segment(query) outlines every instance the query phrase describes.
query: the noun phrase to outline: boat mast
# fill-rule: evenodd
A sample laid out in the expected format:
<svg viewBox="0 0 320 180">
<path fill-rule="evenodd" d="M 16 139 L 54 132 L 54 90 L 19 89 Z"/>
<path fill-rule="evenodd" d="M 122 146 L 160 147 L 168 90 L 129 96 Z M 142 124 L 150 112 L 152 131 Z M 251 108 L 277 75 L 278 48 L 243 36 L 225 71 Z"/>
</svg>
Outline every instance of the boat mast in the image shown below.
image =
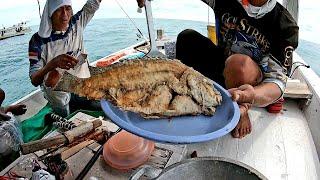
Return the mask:
<svg viewBox="0 0 320 180">
<path fill-rule="evenodd" d="M 148 29 L 149 38 L 150 42 L 150 50 L 146 55 L 146 56 L 151 57 L 165 57 L 157 48 L 156 42 L 155 39 L 155 31 L 154 27 L 152 11 L 151 4 L 151 0 L 146 0 L 145 3 L 145 10 L 147 23 Z"/>
<path fill-rule="evenodd" d="M 298 22 L 299 6 L 299 0 L 283 0 L 283 4 L 282 4 L 291 14 L 296 21 L 297 22 Z"/>
</svg>

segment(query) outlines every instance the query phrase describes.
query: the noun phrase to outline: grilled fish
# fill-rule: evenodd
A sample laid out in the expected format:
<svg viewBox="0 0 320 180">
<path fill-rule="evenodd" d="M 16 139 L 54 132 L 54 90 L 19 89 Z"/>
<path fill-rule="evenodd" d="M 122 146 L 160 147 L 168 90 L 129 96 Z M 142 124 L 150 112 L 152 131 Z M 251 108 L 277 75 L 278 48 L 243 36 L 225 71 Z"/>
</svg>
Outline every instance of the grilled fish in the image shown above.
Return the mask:
<svg viewBox="0 0 320 180">
<path fill-rule="evenodd" d="M 138 59 L 114 64 L 105 68 L 90 67 L 91 78 L 80 79 L 65 72 L 63 76 L 56 86 L 55 90 L 75 93 L 83 97 L 94 100 L 99 100 L 105 98 L 117 106 L 124 110 L 135 112 L 140 114 L 146 118 L 157 118 L 187 115 L 196 115 L 198 114 L 213 115 L 215 111 L 215 107 L 221 104 L 222 98 L 221 94 L 213 86 L 213 81 L 207 78 L 198 72 L 177 60 L 160 59 L 160 58 L 152 59 Z"/>
</svg>

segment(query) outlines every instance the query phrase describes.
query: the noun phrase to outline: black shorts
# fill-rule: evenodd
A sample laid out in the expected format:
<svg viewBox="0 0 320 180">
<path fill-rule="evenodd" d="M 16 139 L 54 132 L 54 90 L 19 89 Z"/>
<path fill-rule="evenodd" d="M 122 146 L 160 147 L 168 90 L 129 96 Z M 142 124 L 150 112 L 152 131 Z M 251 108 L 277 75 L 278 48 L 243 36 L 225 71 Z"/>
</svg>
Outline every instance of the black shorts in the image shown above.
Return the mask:
<svg viewBox="0 0 320 180">
<path fill-rule="evenodd" d="M 224 87 L 225 87 L 225 83 L 223 75 L 223 71 L 225 66 L 225 61 L 226 59 L 224 55 L 223 50 L 215 45 L 210 39 L 191 29 L 188 29 L 183 31 L 178 35 L 176 45 L 176 58 L 180 60 L 185 64 L 193 68 L 201 73 L 207 77 L 213 80 Z"/>
</svg>

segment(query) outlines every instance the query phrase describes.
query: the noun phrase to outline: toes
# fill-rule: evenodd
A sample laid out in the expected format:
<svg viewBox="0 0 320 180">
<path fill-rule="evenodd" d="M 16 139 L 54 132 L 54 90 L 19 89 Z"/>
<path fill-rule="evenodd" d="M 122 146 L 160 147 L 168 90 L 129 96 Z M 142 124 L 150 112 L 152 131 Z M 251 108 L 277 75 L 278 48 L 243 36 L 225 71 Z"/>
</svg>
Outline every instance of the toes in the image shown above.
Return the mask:
<svg viewBox="0 0 320 180">
<path fill-rule="evenodd" d="M 232 136 L 235 138 L 240 138 L 239 129 L 237 126 L 232 132 Z"/>
<path fill-rule="evenodd" d="M 247 128 L 247 134 L 250 134 L 251 132 L 251 127 Z"/>
<path fill-rule="evenodd" d="M 243 136 L 243 128 L 240 128 L 239 131 L 239 135 L 241 139 Z"/>
<path fill-rule="evenodd" d="M 240 138 L 244 137 L 246 133 L 245 131 L 246 129 L 242 127 L 241 129 L 240 127 L 240 135 L 239 133 Z"/>
</svg>

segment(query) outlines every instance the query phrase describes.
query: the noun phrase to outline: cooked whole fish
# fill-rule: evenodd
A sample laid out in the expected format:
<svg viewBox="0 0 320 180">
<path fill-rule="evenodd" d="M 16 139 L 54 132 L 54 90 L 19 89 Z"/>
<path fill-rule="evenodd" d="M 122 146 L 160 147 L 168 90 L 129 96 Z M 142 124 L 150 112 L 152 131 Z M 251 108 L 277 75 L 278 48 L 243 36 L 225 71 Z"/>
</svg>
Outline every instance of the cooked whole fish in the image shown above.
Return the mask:
<svg viewBox="0 0 320 180">
<path fill-rule="evenodd" d="M 156 118 L 198 114 L 213 115 L 215 111 L 215 107 L 221 104 L 222 98 L 221 94 L 213 87 L 213 82 L 198 72 L 177 60 L 158 59 L 143 59 L 131 60 L 126 62 L 114 64 L 105 68 L 90 67 L 91 77 L 86 79 L 80 79 L 67 73 L 65 73 L 55 88 L 55 90 L 62 91 L 71 92 L 90 99 L 99 100 L 104 98 L 110 101 L 115 105 L 124 110 L 140 113 L 144 118 Z"/>
</svg>

